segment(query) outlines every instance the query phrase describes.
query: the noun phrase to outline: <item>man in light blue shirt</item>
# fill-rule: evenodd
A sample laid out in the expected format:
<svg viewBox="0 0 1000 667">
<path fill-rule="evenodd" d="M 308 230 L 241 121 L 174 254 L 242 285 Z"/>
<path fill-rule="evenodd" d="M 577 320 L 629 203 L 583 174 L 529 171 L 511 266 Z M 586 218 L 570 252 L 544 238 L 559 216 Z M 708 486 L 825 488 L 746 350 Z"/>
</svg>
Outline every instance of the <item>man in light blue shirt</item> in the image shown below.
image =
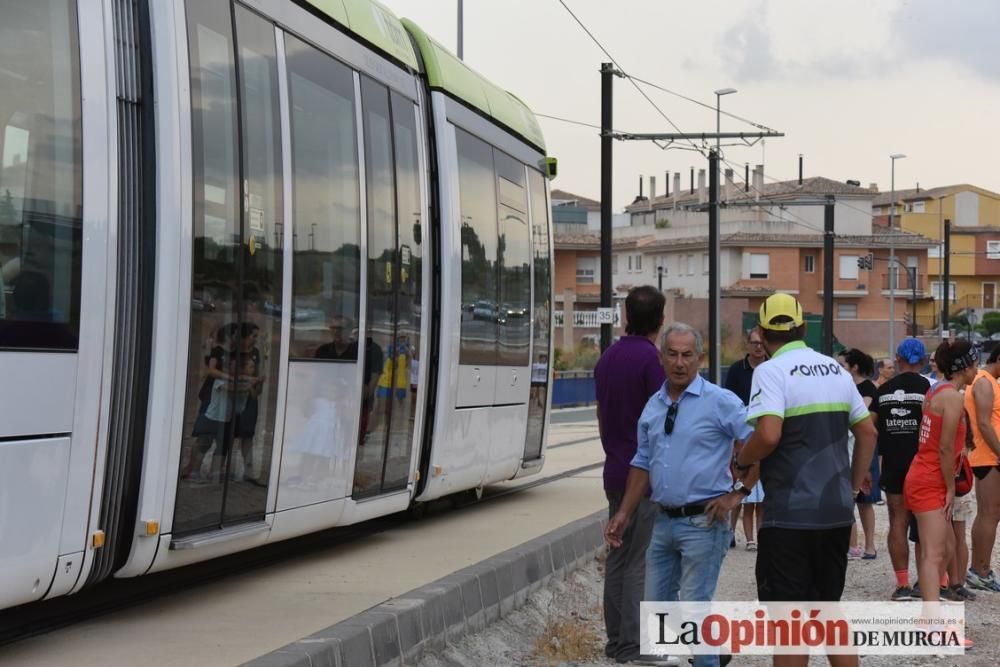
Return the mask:
<svg viewBox="0 0 1000 667">
<path fill-rule="evenodd" d="M 646 555 L 646 601 L 710 601 L 714 597 L 719 571 L 731 538 L 728 516 L 751 490 L 756 479 L 734 484 L 731 466 L 735 441 L 746 441 L 753 431 L 746 421 L 747 409 L 738 396 L 701 378 L 698 371 L 704 357 L 702 335 L 688 325 L 675 323 L 665 330 L 661 352 L 667 382 L 649 400 L 639 420 L 637 453 L 632 460 L 622 505 L 606 527 L 606 540 L 616 548 L 631 514 L 648 489 L 659 509 Z M 720 663 L 720 656 L 695 656 L 694 667 L 717 667 Z"/>
</svg>

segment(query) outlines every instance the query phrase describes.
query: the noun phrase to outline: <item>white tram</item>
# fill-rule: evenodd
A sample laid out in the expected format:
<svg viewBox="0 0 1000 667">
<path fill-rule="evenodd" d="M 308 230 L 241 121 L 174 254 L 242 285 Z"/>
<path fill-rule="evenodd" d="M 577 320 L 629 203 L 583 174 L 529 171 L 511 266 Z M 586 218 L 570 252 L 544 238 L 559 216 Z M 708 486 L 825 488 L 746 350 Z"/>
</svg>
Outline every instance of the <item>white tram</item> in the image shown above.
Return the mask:
<svg viewBox="0 0 1000 667">
<path fill-rule="evenodd" d="M 550 390 L 552 257 L 547 181 L 554 171 L 534 116 L 519 100 L 476 74 L 421 31 L 370 0 L 38 0 L 3 2 L 0 16 L 0 608 L 68 594 L 111 577 L 131 577 L 201 561 L 333 526 L 349 524 L 541 470 Z"/>
</svg>

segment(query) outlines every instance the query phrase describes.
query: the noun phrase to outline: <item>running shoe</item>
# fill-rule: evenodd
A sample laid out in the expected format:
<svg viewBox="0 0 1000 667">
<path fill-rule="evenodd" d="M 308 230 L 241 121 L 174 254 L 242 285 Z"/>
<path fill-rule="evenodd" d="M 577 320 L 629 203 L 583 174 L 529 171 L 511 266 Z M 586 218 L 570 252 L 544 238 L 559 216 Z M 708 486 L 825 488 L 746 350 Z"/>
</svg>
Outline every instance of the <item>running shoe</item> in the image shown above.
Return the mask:
<svg viewBox="0 0 1000 667">
<path fill-rule="evenodd" d="M 970 588 L 993 592 L 1000 592 L 1000 582 L 998 582 L 992 570 L 985 576 L 980 575 L 970 568 L 967 573 L 966 578 L 966 582 Z"/>
<path fill-rule="evenodd" d="M 754 552 L 757 551 L 757 545 L 755 541 L 751 540 L 747 542 L 746 547 L 746 551 L 750 552 Z"/>
<path fill-rule="evenodd" d="M 942 594 L 945 599 L 949 601 L 960 602 L 970 602 L 976 600 L 976 595 L 962 585 L 947 588 L 942 590 Z"/>
<path fill-rule="evenodd" d="M 891 601 L 911 601 L 914 599 L 913 594 L 913 589 L 908 586 L 900 586 L 896 588 L 891 597 Z"/>
</svg>

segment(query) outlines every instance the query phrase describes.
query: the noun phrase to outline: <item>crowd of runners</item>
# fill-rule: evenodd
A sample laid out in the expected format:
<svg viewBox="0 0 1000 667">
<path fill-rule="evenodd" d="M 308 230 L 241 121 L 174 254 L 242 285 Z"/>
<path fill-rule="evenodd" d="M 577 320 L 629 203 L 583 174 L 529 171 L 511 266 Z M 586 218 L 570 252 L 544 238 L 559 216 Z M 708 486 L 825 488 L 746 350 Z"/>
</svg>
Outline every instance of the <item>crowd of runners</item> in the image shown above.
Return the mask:
<svg viewBox="0 0 1000 667">
<path fill-rule="evenodd" d="M 889 524 L 886 550 L 895 580 L 887 600 L 974 601 L 977 591 L 1000 592 L 1000 584 L 990 567 L 1000 512 L 1000 346 L 980 368 L 979 351 L 963 338 L 944 341 L 929 355 L 919 338 L 904 338 L 891 359 L 874 360 L 860 349 L 843 350 L 835 360 L 806 347 L 802 307 L 792 295 L 774 294 L 761 305 L 759 325 L 747 334 L 747 355 L 729 369 L 725 389 L 712 384 L 698 374 L 704 355 L 701 333 L 682 323 L 663 324 L 663 296 L 653 287 L 638 287 L 626 299 L 626 334 L 603 354 L 595 370 L 599 426 L 606 457 L 604 480 L 610 509 L 606 537 L 610 546 L 605 585 L 606 654 L 620 663 L 678 664 L 639 652 L 639 601 L 713 600 L 724 553 L 736 546 L 737 515 L 742 506 L 745 549 L 757 552 L 755 573 L 760 601 L 840 601 L 849 559 L 879 559 L 874 505 L 886 504 Z M 727 664 L 728 655 L 694 657 L 695 667 Z M 802 665 L 806 656 L 775 656 L 774 665 Z M 830 656 L 831 665 L 857 665 L 857 656 Z M 911 581 L 910 541 L 916 577 Z"/>
</svg>

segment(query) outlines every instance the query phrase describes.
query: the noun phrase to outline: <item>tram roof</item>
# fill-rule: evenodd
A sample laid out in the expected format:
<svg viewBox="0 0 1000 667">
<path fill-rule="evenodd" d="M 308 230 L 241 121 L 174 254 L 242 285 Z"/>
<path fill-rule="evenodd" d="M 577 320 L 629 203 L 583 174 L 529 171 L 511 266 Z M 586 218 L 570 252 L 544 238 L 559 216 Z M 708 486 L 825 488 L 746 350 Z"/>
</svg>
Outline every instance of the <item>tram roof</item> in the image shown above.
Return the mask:
<svg viewBox="0 0 1000 667">
<path fill-rule="evenodd" d="M 441 90 L 481 113 L 494 122 L 545 152 L 544 138 L 535 115 L 521 100 L 490 81 L 469 67 L 409 19 L 400 20 L 388 9 L 375 0 L 299 0 L 331 19 L 359 37 L 414 70 L 419 70 L 419 62 L 406 32 L 412 35 L 420 51 L 431 89 Z"/>
<path fill-rule="evenodd" d="M 402 24 L 412 35 L 421 53 L 428 81 L 432 89 L 441 90 L 477 110 L 501 126 L 517 135 L 544 153 L 545 149 L 544 137 L 534 114 L 520 99 L 496 85 L 468 66 L 409 19 L 403 19 Z"/>
<path fill-rule="evenodd" d="M 388 9 L 374 0 L 299 0 L 317 10 L 356 35 L 414 70 L 419 70 L 417 57 L 399 19 Z"/>
</svg>

